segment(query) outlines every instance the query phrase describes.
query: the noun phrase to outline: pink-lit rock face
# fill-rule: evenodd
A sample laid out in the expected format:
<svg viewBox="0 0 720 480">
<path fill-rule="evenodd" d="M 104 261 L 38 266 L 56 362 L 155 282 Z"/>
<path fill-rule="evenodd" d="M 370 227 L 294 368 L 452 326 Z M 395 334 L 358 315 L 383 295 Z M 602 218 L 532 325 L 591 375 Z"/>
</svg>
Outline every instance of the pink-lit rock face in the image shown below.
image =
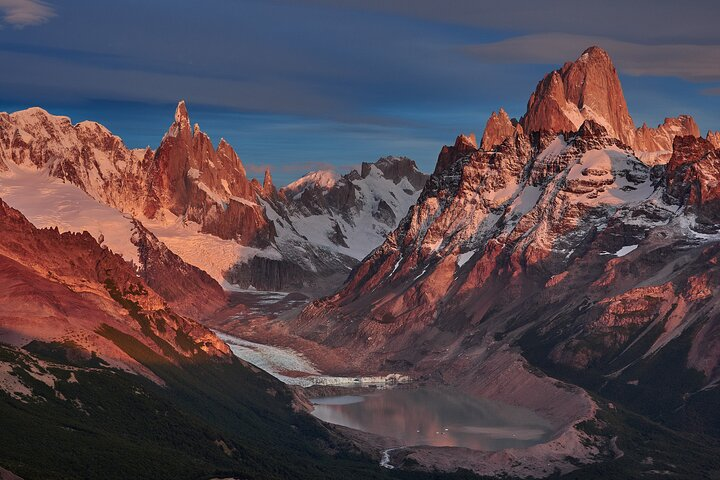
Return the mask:
<svg viewBox="0 0 720 480">
<path fill-rule="evenodd" d="M 577 131 L 585 120 L 592 120 L 603 126 L 610 136 L 633 148 L 637 155 L 648 165 L 665 164 L 671 155 L 673 139 L 677 136 L 700 136 L 699 129 L 693 118 L 688 115 L 681 115 L 675 118 L 667 118 L 656 128 L 651 128 L 644 124 L 636 129 L 630 115 L 616 70 L 607 52 L 598 47 L 590 47 L 576 61 L 566 63 L 563 67 L 548 74 L 538 84 L 528 102 L 526 114 L 515 125 L 502 109 L 497 113 L 493 112 L 487 122 L 481 145 L 482 149 L 487 150 L 524 131 L 528 133 L 536 132 L 569 133 Z M 718 137 L 709 132 L 708 140 L 717 141 Z"/>
<path fill-rule="evenodd" d="M 604 52 L 591 48 L 579 60 L 548 76 L 539 86 L 520 130 L 510 131 L 511 122 L 498 113 L 491 118 L 485 138 L 493 149 L 478 149 L 468 137 L 459 136 L 453 146 L 442 147 L 435 170 L 416 204 L 388 239 L 355 269 L 341 292 L 308 306 L 290 328 L 299 335 L 328 345 L 353 350 L 352 367 L 385 372 L 403 370 L 450 378 L 482 364 L 507 345 L 528 345 L 535 360 L 611 374 L 625 365 L 645 365 L 680 338 L 687 367 L 703 371 L 705 386 L 720 379 L 718 346 L 706 337 L 717 330 L 717 317 L 711 313 L 717 297 L 718 207 L 718 151 L 711 140 L 700 139 L 692 117 L 669 118 L 657 129 L 640 128 L 644 149 L 670 149 L 667 165 L 651 168 L 633 146 L 637 139 L 612 65 Z M 594 118 L 578 118 L 579 125 L 557 107 L 559 99 L 587 109 Z M 631 368 L 617 372 L 618 381 L 635 381 Z M 604 110 L 600 103 L 615 102 L 619 111 Z M 576 88 L 588 74 L 594 79 Z M 553 128 L 539 128 L 546 119 Z"/>
<path fill-rule="evenodd" d="M 0 314 L 0 336 L 3 342 L 22 346 L 33 340 L 48 342 L 74 342 L 89 355 L 91 351 L 113 366 L 156 378 L 148 369 L 134 360 L 112 342 L 111 329 L 133 336 L 150 349 L 172 361 L 201 354 L 223 361 L 230 360 L 229 348 L 209 330 L 194 321 L 174 313 L 163 298 L 147 285 L 120 256 L 101 246 L 87 233 L 60 233 L 55 229 L 37 229 L 18 212 L 0 201 L 0 275 L 5 286 L 0 295 L 5 306 Z M 136 314 L 124 307 L 122 302 L 133 302 L 137 307 Z"/>
<path fill-rule="evenodd" d="M 617 73 L 608 54 L 600 47 L 590 47 L 574 62 L 568 62 L 561 69 L 551 72 L 539 83 L 528 103 L 527 114 L 519 121 L 527 132 L 543 131 L 558 132 L 572 132 L 577 130 L 585 119 L 591 119 L 603 125 L 611 135 L 628 145 L 632 144 L 635 127 L 630 116 Z"/>
<path fill-rule="evenodd" d="M 486 124 L 481 143 L 481 150 L 489 150 L 502 143 L 507 139 L 510 139 L 516 135 L 523 133 L 523 129 L 517 121 L 511 120 L 506 112 L 501 107 L 497 113 L 493 112 L 489 118 Z"/>
<path fill-rule="evenodd" d="M 51 175 L 73 183 L 97 200 L 127 213 L 155 218 L 168 212 L 200 224 L 205 232 L 227 239 L 236 239 L 244 245 L 267 245 L 275 235 L 256 199 L 257 190 L 247 178 L 241 161 L 230 145 L 222 139 L 217 149 L 197 125 L 192 130 L 185 103 L 180 101 L 175 114 L 175 119 L 157 150 L 145 149 L 128 150 L 120 139 L 95 122 L 83 122 L 73 125 L 68 118 L 53 116 L 41 109 L 35 108 L 0 116 L 0 164 L 12 163 L 48 169 Z"/>
<path fill-rule="evenodd" d="M 720 151 L 708 140 L 691 136 L 676 137 L 673 146 L 673 153 L 667 166 L 668 184 L 668 194 L 708 216 L 717 219 L 718 209 L 717 203 L 720 198 L 720 188 L 717 179 L 720 174 Z"/>
<path fill-rule="evenodd" d="M 645 123 L 637 130 L 633 145 L 636 150 L 644 152 L 664 151 L 669 152 L 673 150 L 673 141 L 676 136 L 689 136 L 700 137 L 699 128 L 693 118 L 688 115 L 680 115 L 679 117 L 673 118 L 665 118 L 664 122 L 656 128 L 649 128 Z"/>
<path fill-rule="evenodd" d="M 720 148 L 720 131 L 708 131 L 706 135 L 706 140 L 710 142 L 715 148 Z"/>
<path fill-rule="evenodd" d="M 274 233 L 255 197 L 257 190 L 246 177 L 245 170 L 238 156 L 230 145 L 223 140 L 214 148 L 209 137 L 196 126 L 192 131 L 184 102 L 180 102 L 175 115 L 175 119 L 157 150 L 148 172 L 148 197 L 144 211 L 151 219 L 166 209 L 177 216 L 182 216 L 201 225 L 203 230 L 224 239 L 238 239 L 243 245 L 264 246 L 272 240 Z"/>
<path fill-rule="evenodd" d="M 238 155 L 226 141 L 221 139 L 216 149 L 197 124 L 192 127 L 185 103 L 180 101 L 171 125 L 157 149 L 128 150 L 119 138 L 97 123 L 84 121 L 74 126 L 68 118 L 51 115 L 38 108 L 0 115 L 0 171 L 12 176 L 9 165 L 15 170 L 36 169 L 76 186 L 96 200 L 163 230 L 157 237 L 174 245 L 185 261 L 212 273 L 216 280 L 238 282 L 241 286 L 275 290 L 308 288 L 324 292 L 335 288 L 349 271 L 394 229 L 421 191 L 427 178 L 410 159 L 403 157 L 385 157 L 342 176 L 332 172 L 312 172 L 278 192 L 267 169 L 262 183 L 247 178 L 245 169 Z M 208 258 L 196 251 L 217 248 L 223 251 Z M 197 246 L 178 245 L 179 238 Z M 233 243 L 215 241 L 210 235 Z"/>
</svg>

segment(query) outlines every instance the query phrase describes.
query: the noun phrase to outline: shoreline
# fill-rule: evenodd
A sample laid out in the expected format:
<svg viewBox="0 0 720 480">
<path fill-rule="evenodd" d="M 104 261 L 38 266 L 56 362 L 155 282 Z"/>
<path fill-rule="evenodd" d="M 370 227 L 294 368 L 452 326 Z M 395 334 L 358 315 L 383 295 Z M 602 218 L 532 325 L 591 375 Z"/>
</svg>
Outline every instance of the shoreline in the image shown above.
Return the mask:
<svg viewBox="0 0 720 480">
<path fill-rule="evenodd" d="M 580 464 L 592 463 L 608 447 L 603 439 L 590 436 L 576 428 L 578 424 L 595 418 L 597 406 L 584 390 L 532 371 L 520 354 L 509 349 L 491 353 L 477 362 L 484 368 L 475 370 L 468 376 L 466 371 L 455 369 L 453 364 L 443 365 L 453 375 L 447 375 L 441 382 L 431 376 L 423 375 L 412 376 L 412 382 L 391 385 L 386 383 L 370 384 L 351 382 L 320 385 L 313 384 L 295 385 L 306 402 L 309 415 L 313 408 L 310 399 L 339 395 L 366 394 L 384 388 L 415 388 L 434 385 L 443 388 L 451 388 L 475 398 L 482 398 L 528 409 L 551 423 L 555 431 L 547 441 L 526 448 L 511 448 L 495 451 L 474 450 L 462 447 L 398 446 L 399 440 L 325 422 L 326 427 L 351 442 L 355 447 L 387 465 L 408 470 L 454 472 L 460 466 L 481 475 L 501 475 L 542 477 L 552 475 L 556 470 L 565 473 L 577 469 Z M 291 355 L 302 359 L 312 366 L 312 375 L 323 375 L 313 361 L 315 350 L 307 355 L 288 346 L 288 342 L 282 342 L 280 347 L 258 343 L 256 335 L 250 335 L 255 344 L 282 350 L 285 355 Z M 232 333 L 217 332 L 223 336 L 238 338 L 240 328 L 235 327 Z M 332 378 L 355 379 L 358 375 Z M 332 374 L 343 374 L 342 369 L 335 369 Z"/>
</svg>

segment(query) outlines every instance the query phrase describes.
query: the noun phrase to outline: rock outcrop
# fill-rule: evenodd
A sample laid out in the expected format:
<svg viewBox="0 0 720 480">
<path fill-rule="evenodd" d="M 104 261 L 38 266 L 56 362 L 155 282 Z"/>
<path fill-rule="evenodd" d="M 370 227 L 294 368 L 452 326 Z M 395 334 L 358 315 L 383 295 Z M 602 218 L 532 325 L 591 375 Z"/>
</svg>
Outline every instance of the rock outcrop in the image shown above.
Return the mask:
<svg viewBox="0 0 720 480">
<path fill-rule="evenodd" d="M 720 131 L 708 131 L 706 135 L 706 140 L 710 142 L 715 148 L 720 148 Z"/>
<path fill-rule="evenodd" d="M 10 114 L 0 113 L 0 162 L 46 169 L 50 175 L 75 184 L 94 199 L 127 213 L 152 219 L 163 218 L 168 214 L 200 224 L 203 231 L 225 239 L 234 239 L 244 245 L 267 246 L 275 235 L 255 197 L 257 193 L 247 178 L 241 161 L 231 146 L 223 140 L 214 148 L 210 139 L 196 124 L 192 130 L 185 103 L 180 101 L 175 114 L 175 119 L 157 150 L 126 148 L 122 141 L 96 122 L 83 122 L 73 125 L 67 117 L 52 116 L 38 107 Z"/>
<path fill-rule="evenodd" d="M 488 150 L 520 131 L 533 132 L 570 133 L 577 131 L 585 120 L 592 120 L 604 127 L 611 136 L 632 147 L 639 158 L 648 165 L 663 164 L 669 160 L 675 136 L 700 136 L 698 126 L 690 115 L 681 115 L 675 118 L 667 118 L 656 128 L 650 128 L 645 124 L 636 129 L 629 113 L 623 91 L 615 68 L 608 54 L 602 48 L 595 46 L 586 49 L 577 60 L 566 64 L 545 76 L 529 99 L 526 112 L 518 124 L 513 124 L 502 108 L 497 115 L 494 111 L 486 125 L 481 146 L 482 150 Z"/>
<path fill-rule="evenodd" d="M 574 62 L 568 62 L 563 67 L 548 74 L 539 84 L 529 100 L 526 114 L 519 121 L 527 133 L 544 130 L 551 132 L 575 132 L 586 119 L 592 119 L 605 127 L 609 134 L 628 145 L 632 145 L 635 127 L 630 116 L 617 73 L 608 54 L 600 47 L 590 47 Z"/>
<path fill-rule="evenodd" d="M 522 127 L 515 119 L 510 119 L 504 109 L 500 108 L 498 112 L 493 112 L 486 123 L 480 147 L 483 150 L 489 150 L 502 143 L 507 139 L 519 134 L 523 133 Z"/>
<path fill-rule="evenodd" d="M 313 172 L 281 189 L 277 194 L 266 195 L 261 199 L 277 233 L 275 244 L 279 255 L 263 255 L 238 263 L 230 272 L 229 279 L 241 285 L 251 285 L 263 289 L 300 289 L 313 295 L 334 291 L 345 280 L 347 273 L 374 248 L 382 243 L 386 235 L 394 229 L 418 197 L 428 177 L 419 171 L 413 161 L 405 157 L 384 157 L 373 163 L 362 162 L 360 171 L 354 170 L 342 176 L 332 171 Z"/>
<path fill-rule="evenodd" d="M 209 271 L 217 282 L 228 281 L 263 289 L 317 289 L 326 292 L 337 287 L 351 268 L 384 239 L 385 235 L 395 227 L 422 190 L 427 176 L 419 171 L 413 161 L 404 157 L 386 157 L 343 176 L 330 172 L 313 172 L 278 192 L 267 169 L 262 184 L 247 177 L 245 168 L 233 148 L 223 139 L 215 149 L 210 138 L 196 125 L 192 127 L 185 103 L 179 102 L 174 120 L 157 149 L 130 150 L 104 127 L 90 121 L 73 125 L 68 118 L 54 116 L 38 108 L 0 115 L 0 172 L 13 177 L 17 168 L 34 168 L 74 185 L 96 200 L 127 214 L 148 228 L 141 229 L 158 239 L 142 245 L 158 245 L 152 267 L 157 271 L 143 270 L 148 280 L 164 278 L 171 270 L 163 267 L 159 260 L 167 261 L 212 290 L 203 277 L 179 265 L 165 245 L 171 245 L 184 262 Z M 211 294 L 212 300 L 204 307 L 190 297 L 187 312 L 199 314 L 216 303 L 217 294 Z M 123 252 L 128 261 L 136 260 L 135 248 Z M 182 287 L 172 298 L 182 299 Z M 211 258 L 200 252 L 212 250 Z M 62 221 L 68 226 L 76 222 Z"/>
<path fill-rule="evenodd" d="M 91 352 L 108 364 L 156 379 L 153 373 L 123 350 L 116 342 L 122 342 L 122 335 L 129 335 L 157 354 L 172 362 L 199 355 L 229 363 L 231 356 L 229 348 L 205 327 L 172 311 L 165 300 L 148 285 L 120 256 L 101 246 L 87 233 L 59 233 L 57 229 L 37 229 L 18 212 L 0 200 L 0 270 L 3 284 L 2 301 L 5 306 L 0 314 L 0 339 L 7 344 L 21 346 L 33 340 L 48 342 L 72 342 L 90 358 Z"/>
<path fill-rule="evenodd" d="M 225 239 L 233 239 L 244 245 L 263 247 L 271 243 L 274 233 L 255 197 L 257 193 L 246 176 L 245 170 L 238 156 L 230 145 L 222 139 L 215 150 L 210 139 L 197 125 L 191 130 L 185 103 L 181 101 L 177 108 L 174 121 L 161 143 L 148 170 L 148 197 L 145 203 L 144 212 L 149 218 L 154 218 L 165 210 L 201 225 L 203 231 Z"/>
</svg>

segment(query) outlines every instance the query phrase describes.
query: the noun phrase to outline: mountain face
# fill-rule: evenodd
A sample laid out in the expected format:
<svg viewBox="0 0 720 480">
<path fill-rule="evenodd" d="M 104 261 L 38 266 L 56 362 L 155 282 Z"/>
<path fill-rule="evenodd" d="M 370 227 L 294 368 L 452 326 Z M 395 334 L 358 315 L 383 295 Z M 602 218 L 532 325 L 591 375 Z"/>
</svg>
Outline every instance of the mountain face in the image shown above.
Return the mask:
<svg viewBox="0 0 720 480">
<path fill-rule="evenodd" d="M 173 310 L 163 291 L 152 289 L 128 262 L 97 242 L 89 233 L 61 233 L 56 229 L 39 229 L 0 199 L 0 380 L 0 477 L 12 479 L 123 478 L 154 479 L 238 478 L 259 479 L 346 479 L 348 468 L 362 478 L 391 478 L 377 463 L 359 455 L 354 447 L 304 411 L 302 398 L 270 375 L 234 357 L 227 346 L 209 329 Z M 193 282 L 193 273 L 176 272 L 173 281 L 183 285 Z M 147 261 L 157 261 L 153 253 Z"/>
<path fill-rule="evenodd" d="M 603 126 L 611 136 L 631 147 L 639 158 L 649 165 L 666 163 L 671 155 L 673 137 L 687 135 L 700 136 L 698 128 L 693 118 L 687 115 L 681 115 L 676 118 L 667 118 L 656 128 L 650 128 L 645 124 L 636 129 L 628 110 L 627 105 L 617 73 L 608 54 L 599 47 L 590 47 L 574 62 L 569 62 L 544 77 L 538 84 L 528 102 L 526 114 L 518 121 L 513 122 L 502 109 L 488 120 L 481 145 L 482 149 L 489 150 L 511 136 L 519 129 L 529 133 L 543 131 L 554 133 L 571 133 L 577 131 L 585 120 L 592 120 Z"/>
<path fill-rule="evenodd" d="M 151 219 L 175 216 L 200 224 L 203 231 L 225 239 L 236 239 L 244 245 L 267 245 L 274 234 L 254 199 L 255 193 L 236 152 L 222 139 L 216 150 L 197 124 L 192 132 L 184 102 L 179 102 L 173 123 L 156 151 L 127 149 L 121 140 L 96 122 L 82 122 L 74 126 L 67 117 L 57 117 L 37 108 L 0 116 L 0 159 L 7 169 L 8 162 L 47 170 L 48 174 L 75 184 L 93 198 L 126 213 Z"/>
<path fill-rule="evenodd" d="M 263 247 L 268 245 L 274 236 L 273 230 L 256 201 L 256 189 L 247 178 L 245 170 L 238 156 L 228 143 L 221 139 L 216 150 L 207 135 L 200 130 L 197 123 L 192 131 L 185 103 L 181 101 L 177 108 L 174 121 L 157 150 L 148 171 L 147 182 L 149 195 L 145 202 L 144 213 L 150 218 L 154 218 L 165 210 L 176 216 L 201 225 L 203 232 L 212 234 L 223 239 L 234 239 L 244 245 Z"/>
<path fill-rule="evenodd" d="M 355 268 L 342 291 L 308 306 L 289 329 L 331 347 L 354 352 L 351 362 L 356 369 L 381 371 L 402 370 L 443 377 L 443 381 L 480 384 L 497 366 L 499 356 L 520 352 L 534 365 L 591 388 L 603 388 L 602 393 L 660 419 L 694 428 L 690 419 L 698 416 L 708 419 L 703 429 L 720 433 L 718 421 L 708 409 L 718 397 L 720 355 L 713 339 L 718 326 L 714 312 L 717 295 L 714 260 L 719 248 L 717 181 L 718 149 L 712 142 L 693 135 L 674 136 L 667 164 L 648 165 L 631 146 L 639 140 L 631 123 L 613 66 L 604 52 L 592 47 L 578 61 L 550 74 L 540 83 L 518 128 L 501 113 L 493 116 L 480 149 L 465 135 L 439 153 L 437 166 L 416 204 L 384 243 Z M 666 120 L 663 136 L 698 130 L 689 117 Z M 507 378 L 511 390 L 522 375 Z M 488 151 L 489 143 L 502 136 L 503 140 Z"/>
<path fill-rule="evenodd" d="M 130 335 L 141 341 L 146 348 L 171 361 L 191 357 L 199 352 L 222 361 L 229 361 L 231 355 L 228 347 L 206 328 L 193 321 L 174 314 L 165 299 L 149 287 L 122 257 L 101 246 L 89 233 L 61 233 L 56 229 L 37 229 L 17 211 L 0 200 L 0 260 L 2 264 L 4 307 L 0 316 L 1 342 L 21 346 L 31 341 L 73 343 L 88 359 L 91 355 L 115 367 L 153 377 L 147 369 L 115 344 L 113 335 Z"/>
<path fill-rule="evenodd" d="M 599 47 L 590 47 L 574 62 L 568 62 L 563 67 L 548 74 L 538 85 L 528 103 L 527 112 L 520 121 L 524 129 L 529 132 L 544 130 L 555 132 L 572 132 L 577 130 L 585 120 L 592 119 L 604 126 L 610 135 L 629 145 L 633 144 L 635 127 L 629 114 L 618 76 L 608 54 Z"/>
<path fill-rule="evenodd" d="M 245 264 L 239 264 L 231 271 L 230 280 L 239 284 L 247 283 L 262 289 L 302 288 L 303 284 L 322 285 L 322 276 L 336 276 L 328 288 L 333 289 L 343 281 L 349 270 L 361 260 L 395 228 L 404 214 L 417 198 L 428 177 L 419 171 L 412 160 L 402 157 L 385 157 L 373 163 L 363 163 L 360 172 L 355 170 L 341 177 L 330 170 L 311 173 L 283 188 L 275 195 L 265 197 L 262 201 L 277 233 L 275 244 L 280 258 L 259 256 Z M 260 262 L 265 262 L 261 266 L 253 267 Z"/>
<path fill-rule="evenodd" d="M 334 290 L 351 268 L 381 242 L 397 224 L 421 191 L 426 178 L 408 158 L 389 157 L 363 164 L 361 170 L 341 177 L 331 172 L 314 172 L 278 192 L 267 170 L 262 184 L 247 178 L 243 164 L 231 146 L 222 139 L 216 148 L 197 124 L 192 129 L 185 104 L 180 101 L 173 122 L 156 150 L 128 150 L 120 139 L 95 122 L 83 122 L 73 125 L 67 117 L 56 117 L 38 108 L 0 115 L 0 190 L 7 199 L 36 214 L 31 216 L 43 226 L 64 225 L 71 231 L 92 230 L 97 239 L 101 233 L 109 246 L 139 266 L 140 255 L 134 231 L 149 233 L 141 248 L 154 247 L 153 261 L 142 266 L 148 282 L 164 276 L 159 258 L 173 262 L 167 252 L 177 254 L 182 261 L 208 272 L 216 281 L 263 289 L 293 289 L 313 292 Z M 32 170 L 79 188 L 93 199 L 132 217 L 132 224 L 78 198 L 64 186 L 32 174 Z M 45 206 L 57 203 L 57 214 L 49 219 L 45 208 L 30 201 L 21 191 L 23 184 L 47 183 Z M 72 215 L 65 202 L 70 197 L 86 206 Z M 89 217 L 79 230 L 79 219 L 87 209 L 104 222 Z M 128 232 L 122 239 L 119 232 Z"/>
</svg>

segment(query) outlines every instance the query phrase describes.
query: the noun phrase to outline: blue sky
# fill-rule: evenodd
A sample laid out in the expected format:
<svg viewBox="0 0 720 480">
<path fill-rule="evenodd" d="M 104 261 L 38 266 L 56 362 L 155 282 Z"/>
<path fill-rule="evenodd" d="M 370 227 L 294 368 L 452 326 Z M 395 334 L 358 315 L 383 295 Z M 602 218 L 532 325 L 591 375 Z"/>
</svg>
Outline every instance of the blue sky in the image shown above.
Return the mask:
<svg viewBox="0 0 720 480">
<path fill-rule="evenodd" d="M 411 156 L 426 171 L 431 171 L 442 144 L 451 143 L 459 132 L 481 133 L 488 115 L 502 105 L 513 116 L 522 116 L 528 97 L 544 74 L 596 43 L 609 51 L 620 73 L 630 111 L 636 124 L 658 125 L 665 116 L 692 113 L 703 131 L 720 129 L 720 8 L 715 2 L 615 1 L 598 2 L 517 0 L 512 2 L 402 0 L 308 0 L 280 1 L 266 0 L 144 1 L 0 0 L 0 110 L 11 111 L 37 105 L 77 121 L 89 119 L 103 123 L 132 147 L 157 146 L 172 119 L 177 100 L 186 99 L 191 118 L 216 141 L 224 136 L 235 148 L 251 174 L 259 176 L 270 165 L 277 184 L 285 184 L 310 170 L 333 167 L 343 172 L 357 164 L 390 154 Z"/>
</svg>

